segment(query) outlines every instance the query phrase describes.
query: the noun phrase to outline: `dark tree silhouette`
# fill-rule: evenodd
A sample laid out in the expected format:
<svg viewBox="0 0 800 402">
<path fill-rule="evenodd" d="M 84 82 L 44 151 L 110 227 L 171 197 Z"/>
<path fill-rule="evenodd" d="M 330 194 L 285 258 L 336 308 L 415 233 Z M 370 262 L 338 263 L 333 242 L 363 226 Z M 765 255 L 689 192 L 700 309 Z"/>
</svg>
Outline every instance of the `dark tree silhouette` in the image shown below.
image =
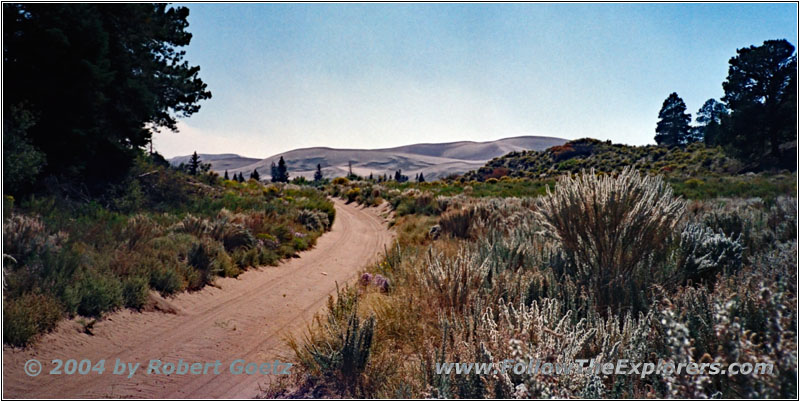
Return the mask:
<svg viewBox="0 0 800 402">
<path fill-rule="evenodd" d="M 786 40 L 767 40 L 762 45 L 739 49 L 736 56 L 730 59 L 727 79 L 723 84 L 725 95 L 722 100 L 731 112 L 730 117 L 724 124 L 721 141 L 736 157 L 767 167 L 777 165 L 796 168 L 795 150 L 797 146 L 789 144 L 797 138 L 796 117 L 796 90 L 797 68 L 795 47 Z"/>
<path fill-rule="evenodd" d="M 289 181 L 289 175 L 287 166 L 282 156 L 281 156 L 277 165 L 273 163 L 271 169 L 272 182 L 284 182 L 284 183 Z"/>
<path fill-rule="evenodd" d="M 229 177 L 228 172 L 229 171 L 225 170 L 224 175 L 224 180 L 229 180 Z"/>
<path fill-rule="evenodd" d="M 82 182 L 92 188 L 103 191 L 105 182 L 118 179 L 132 166 L 134 159 L 151 142 L 152 132 L 162 127 L 177 132 L 177 118 L 190 116 L 199 110 L 199 102 L 212 96 L 199 76 L 199 67 L 191 66 L 184 60 L 185 52 L 179 48 L 189 45 L 192 36 L 187 30 L 189 9 L 182 7 L 160 4 L 67 4 L 3 3 L 3 73 L 4 116 L 9 116 L 12 107 L 23 108 L 37 116 L 36 124 L 27 128 L 26 137 L 32 146 L 46 155 L 47 162 L 42 174 L 52 174 Z"/>
<path fill-rule="evenodd" d="M 399 183 L 406 182 L 408 181 L 408 176 L 404 175 L 402 175 L 402 170 L 400 169 L 396 171 L 394 176 L 394 180 Z"/>
<path fill-rule="evenodd" d="M 192 155 L 189 162 L 188 169 L 188 173 L 194 176 L 196 176 L 200 170 L 201 165 L 201 161 L 196 151 L 192 154 Z"/>
<path fill-rule="evenodd" d="M 690 140 L 690 127 L 691 115 L 686 112 L 686 106 L 683 100 L 673 91 L 664 102 L 658 116 L 659 120 L 657 124 L 655 139 L 656 143 L 660 145 L 671 146 L 679 146 L 684 145 Z"/>
<path fill-rule="evenodd" d="M 322 181 L 323 177 L 322 168 L 321 169 L 321 164 L 317 164 L 317 167 L 314 176 L 314 181 L 318 182 Z"/>
<path fill-rule="evenodd" d="M 715 99 L 708 99 L 698 111 L 695 120 L 697 124 L 696 129 L 700 138 L 709 146 L 718 145 L 720 130 L 723 118 L 727 117 L 728 112 L 725 105 Z"/>
<path fill-rule="evenodd" d="M 421 183 L 426 181 L 425 180 L 423 172 L 420 172 L 418 176 L 417 181 Z"/>
<path fill-rule="evenodd" d="M 254 170 L 250 175 L 250 179 L 253 179 L 257 181 L 260 181 L 260 176 L 256 169 L 254 169 Z"/>
</svg>

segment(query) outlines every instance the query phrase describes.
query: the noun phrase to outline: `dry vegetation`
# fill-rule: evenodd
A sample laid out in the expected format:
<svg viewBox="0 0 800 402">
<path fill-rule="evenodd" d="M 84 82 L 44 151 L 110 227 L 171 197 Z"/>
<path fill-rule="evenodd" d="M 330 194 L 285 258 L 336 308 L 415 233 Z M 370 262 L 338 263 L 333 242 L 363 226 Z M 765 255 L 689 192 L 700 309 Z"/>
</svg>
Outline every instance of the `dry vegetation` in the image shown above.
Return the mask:
<svg viewBox="0 0 800 402">
<path fill-rule="evenodd" d="M 272 265 L 314 245 L 317 238 L 331 226 L 335 213 L 332 203 L 320 192 L 312 188 L 289 185 L 264 185 L 253 180 L 243 183 L 221 180 L 213 175 L 194 178 L 174 170 L 143 161 L 123 190 L 109 197 L 105 206 L 97 202 L 71 201 L 57 196 L 24 199 L 18 206 L 10 196 L 5 198 L 3 233 L 3 286 L 3 341 L 8 345 L 21 346 L 31 343 L 37 335 L 53 328 L 61 318 L 75 315 L 101 317 L 105 312 L 124 307 L 140 309 L 147 306 L 151 289 L 165 296 L 186 290 L 197 290 L 212 282 L 216 276 L 235 277 L 250 267 Z"/>
<path fill-rule="evenodd" d="M 797 214 L 795 198 L 686 200 L 677 198 L 661 179 L 626 170 L 601 176 L 585 172 L 575 178 L 563 177 L 548 194 L 537 198 L 475 198 L 464 195 L 441 197 L 414 189 L 381 191 L 401 215 L 395 223 L 400 239 L 381 264 L 367 268 L 368 274 L 386 277 L 390 285 L 385 292 L 367 283 L 341 290 L 305 337 L 291 342 L 301 366 L 297 373 L 265 394 L 272 397 L 328 397 L 573 398 L 715 397 L 736 398 L 795 398 L 797 382 Z M 545 375 L 435 375 L 436 362 L 497 362 L 505 359 L 568 362 L 581 358 L 602 361 L 624 359 L 639 362 L 667 359 L 676 362 L 772 362 L 776 375 L 699 376 Z M 355 184 L 341 181 L 328 190 L 345 197 Z M 378 197 L 359 189 L 361 202 L 376 202 Z"/>
</svg>

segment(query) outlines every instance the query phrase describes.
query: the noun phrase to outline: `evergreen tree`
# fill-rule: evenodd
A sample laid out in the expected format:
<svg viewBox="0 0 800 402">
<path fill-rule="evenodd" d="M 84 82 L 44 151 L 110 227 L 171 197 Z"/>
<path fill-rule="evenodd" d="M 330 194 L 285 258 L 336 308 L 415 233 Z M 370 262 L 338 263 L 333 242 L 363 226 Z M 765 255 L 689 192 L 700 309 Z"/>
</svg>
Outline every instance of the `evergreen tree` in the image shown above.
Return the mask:
<svg viewBox="0 0 800 402">
<path fill-rule="evenodd" d="M 720 102 L 712 98 L 707 100 L 698 111 L 695 119 L 699 137 L 705 144 L 710 146 L 719 145 L 719 136 L 723 118 L 727 117 L 728 113 L 724 105 Z"/>
<path fill-rule="evenodd" d="M 417 181 L 421 183 L 424 182 L 425 182 L 425 180 L 423 172 L 420 172 L 418 176 L 418 177 Z"/>
<path fill-rule="evenodd" d="M 224 176 L 224 180 L 230 180 L 229 177 L 228 171 L 226 170 L 225 169 Z"/>
<path fill-rule="evenodd" d="M 686 106 L 683 100 L 673 91 L 664 102 L 658 116 L 659 118 L 656 129 L 655 141 L 660 145 L 670 146 L 668 147 L 685 145 L 689 140 L 691 135 L 690 128 L 691 115 L 686 112 Z"/>
<path fill-rule="evenodd" d="M 796 91 L 797 68 L 795 47 L 786 40 L 767 40 L 761 46 L 737 49 L 737 55 L 730 59 L 727 80 L 722 84 L 725 94 L 722 100 L 730 111 L 730 116 L 723 125 L 720 142 L 738 158 L 766 168 L 774 166 L 796 169 L 797 108 Z"/>
<path fill-rule="evenodd" d="M 394 179 L 399 183 L 407 182 L 408 180 L 408 176 L 404 175 L 402 175 L 402 170 L 400 169 L 395 172 Z"/>
<path fill-rule="evenodd" d="M 275 162 L 272 162 L 271 165 L 271 181 L 273 182 L 277 182 L 278 174 L 277 166 Z"/>
<path fill-rule="evenodd" d="M 241 183 L 245 181 L 243 176 L 242 172 L 239 172 L 238 176 L 236 176 L 236 180 Z"/>
<path fill-rule="evenodd" d="M 32 147 L 47 156 L 42 173 L 78 181 L 99 192 L 106 189 L 105 183 L 121 178 L 151 141 L 153 132 L 162 127 L 177 132 L 177 119 L 197 113 L 200 102 L 212 96 L 199 76 L 199 68 L 188 63 L 182 48 L 190 44 L 192 34 L 187 32 L 189 8 L 162 4 L 131 3 L 127 4 L 67 4 L 3 3 L 4 40 L 3 89 L 4 116 L 10 116 L 12 106 L 21 106 L 37 117 L 36 124 L 26 129 L 26 138 Z M 7 127 L 4 118 L 4 134 L 15 127 Z"/>
<path fill-rule="evenodd" d="M 272 182 L 284 182 L 284 183 L 289 181 L 289 174 L 287 166 L 285 161 L 283 157 L 281 156 L 277 165 L 273 163 L 271 168 L 272 172 Z"/>
<path fill-rule="evenodd" d="M 315 182 L 319 182 L 322 181 L 324 176 L 323 175 L 322 171 L 321 164 L 317 164 L 317 168 L 314 175 L 314 180 Z"/>
<path fill-rule="evenodd" d="M 374 180 L 373 177 L 373 173 L 371 172 L 368 179 L 369 181 L 373 181 Z"/>
<path fill-rule="evenodd" d="M 256 169 L 254 169 L 254 170 L 250 175 L 250 179 L 253 179 L 257 181 L 260 181 L 260 176 Z"/>
<path fill-rule="evenodd" d="M 191 157 L 190 162 L 188 166 L 188 171 L 190 175 L 196 176 L 200 170 L 201 162 L 201 161 L 196 151 L 195 151 Z"/>
</svg>

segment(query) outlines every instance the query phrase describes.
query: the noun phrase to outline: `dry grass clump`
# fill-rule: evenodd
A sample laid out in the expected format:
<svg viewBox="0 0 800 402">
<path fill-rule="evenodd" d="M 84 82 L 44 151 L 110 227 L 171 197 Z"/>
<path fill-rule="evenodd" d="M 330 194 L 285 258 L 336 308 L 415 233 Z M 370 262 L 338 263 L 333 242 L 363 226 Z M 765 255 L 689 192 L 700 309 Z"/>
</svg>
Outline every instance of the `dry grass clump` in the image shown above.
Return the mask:
<svg viewBox="0 0 800 402">
<path fill-rule="evenodd" d="M 550 235 L 558 240 L 572 262 L 574 270 L 571 274 L 598 294 L 605 293 L 610 287 L 615 289 L 623 288 L 637 273 L 648 275 L 637 271 L 650 269 L 645 264 L 649 258 L 664 251 L 685 211 L 685 203 L 673 196 L 671 188 L 659 177 L 645 176 L 630 168 L 625 168 L 616 176 L 607 175 L 599 176 L 592 171 L 582 173 L 576 177 L 564 176 L 558 183 L 555 190 L 540 198 L 536 212 Z M 610 296 L 601 300 L 602 305 L 610 305 L 612 301 Z"/>
<path fill-rule="evenodd" d="M 469 238 L 470 235 L 469 230 L 474 218 L 474 210 L 471 208 L 462 208 L 457 210 L 451 210 L 444 213 L 439 220 L 439 224 L 443 233 L 447 234 L 451 236 L 464 239 Z"/>
</svg>

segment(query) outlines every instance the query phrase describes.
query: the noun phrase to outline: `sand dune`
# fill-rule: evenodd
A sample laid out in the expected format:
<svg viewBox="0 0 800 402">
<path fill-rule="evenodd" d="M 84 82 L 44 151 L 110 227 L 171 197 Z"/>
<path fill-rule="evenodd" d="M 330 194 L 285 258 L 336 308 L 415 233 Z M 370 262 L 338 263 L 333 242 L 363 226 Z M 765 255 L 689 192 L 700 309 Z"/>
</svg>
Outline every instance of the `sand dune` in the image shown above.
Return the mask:
<svg viewBox="0 0 800 402">
<path fill-rule="evenodd" d="M 483 166 L 487 161 L 513 151 L 526 150 L 541 150 L 564 143 L 568 140 L 553 137 L 521 136 L 493 141 L 481 142 L 466 141 L 446 143 L 415 144 L 392 148 L 368 150 L 360 149 L 341 149 L 318 147 L 298 149 L 274 155 L 264 159 L 247 158 L 232 154 L 216 155 L 201 155 L 201 159 L 212 164 L 212 169 L 220 173 L 228 170 L 230 174 L 242 172 L 247 177 L 256 168 L 263 177 L 269 178 L 271 164 L 282 156 L 287 163 L 291 177 L 302 176 L 311 179 L 318 164 L 322 165 L 324 176 L 331 177 L 343 176 L 347 174 L 351 163 L 353 172 L 362 176 L 385 174 L 391 175 L 399 169 L 412 178 L 421 171 L 429 181 L 452 174 L 460 174 Z M 174 164 L 187 161 L 189 156 L 175 157 L 169 161 Z"/>
</svg>

